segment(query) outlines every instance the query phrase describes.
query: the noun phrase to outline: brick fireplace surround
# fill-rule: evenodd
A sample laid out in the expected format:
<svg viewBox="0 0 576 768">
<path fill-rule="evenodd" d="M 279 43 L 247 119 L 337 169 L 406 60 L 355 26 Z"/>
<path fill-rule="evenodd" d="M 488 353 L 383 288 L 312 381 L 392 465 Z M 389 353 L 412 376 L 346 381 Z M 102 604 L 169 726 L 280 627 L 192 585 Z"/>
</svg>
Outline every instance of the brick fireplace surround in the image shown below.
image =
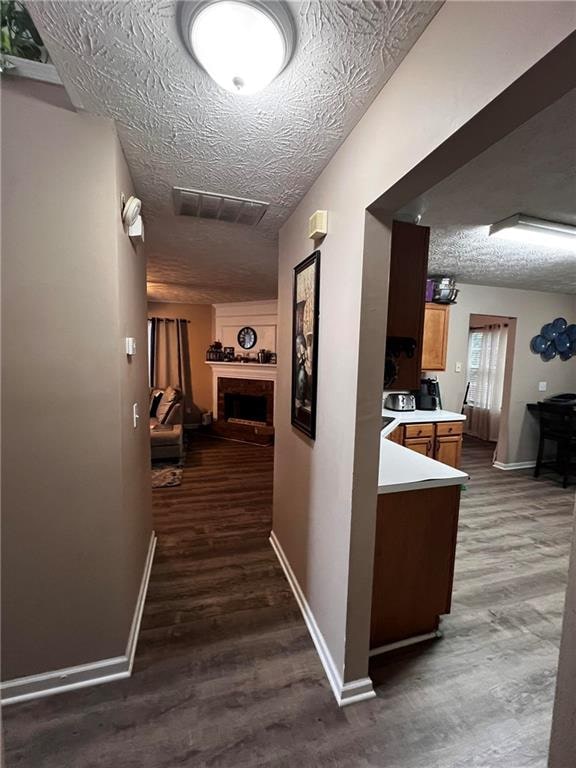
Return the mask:
<svg viewBox="0 0 576 768">
<path fill-rule="evenodd" d="M 225 394 L 244 395 L 266 398 L 266 423 L 269 427 L 273 427 L 274 389 L 274 383 L 271 381 L 247 379 L 225 378 L 218 378 L 218 401 L 217 418 L 219 422 L 226 422 L 225 403 Z"/>
<path fill-rule="evenodd" d="M 217 381 L 217 420 L 213 423 L 212 430 L 216 435 L 233 439 L 267 445 L 272 444 L 274 435 L 273 419 L 274 415 L 274 382 L 269 380 L 262 380 L 242 378 L 219 377 Z M 265 411 L 266 421 L 261 423 L 238 423 L 227 420 L 226 409 L 226 395 L 246 395 L 257 398 L 264 397 L 266 404 Z"/>
</svg>

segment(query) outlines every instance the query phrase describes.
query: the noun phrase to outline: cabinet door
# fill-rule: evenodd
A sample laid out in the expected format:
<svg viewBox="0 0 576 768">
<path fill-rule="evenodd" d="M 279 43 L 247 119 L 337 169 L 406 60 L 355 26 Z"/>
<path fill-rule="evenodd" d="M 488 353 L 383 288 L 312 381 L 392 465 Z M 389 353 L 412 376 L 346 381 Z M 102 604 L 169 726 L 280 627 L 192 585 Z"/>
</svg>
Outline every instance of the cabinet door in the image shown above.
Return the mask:
<svg viewBox="0 0 576 768">
<path fill-rule="evenodd" d="M 457 535 L 460 486 L 445 487 L 378 495 L 378 502 L 374 561 L 370 645 L 371 649 L 437 630 L 439 616 L 450 612 Z"/>
<path fill-rule="evenodd" d="M 388 389 L 418 389 L 420 385 L 426 284 L 429 240 L 429 228 L 401 221 L 394 221 L 392 231 L 388 308 L 386 356 L 395 360 L 398 371 L 394 379 L 385 384 Z"/>
<path fill-rule="evenodd" d="M 391 441 L 402 445 L 404 441 L 404 428 L 401 424 L 391 432 L 387 437 Z"/>
<path fill-rule="evenodd" d="M 427 303 L 425 308 L 423 340 L 422 363 L 422 369 L 425 371 L 444 371 L 446 368 L 446 360 L 448 329 L 449 306 L 431 303 Z"/>
<path fill-rule="evenodd" d="M 416 452 L 429 457 L 433 457 L 433 441 L 431 437 L 425 437 L 423 438 L 407 438 L 404 442 L 404 446 Z"/>
<path fill-rule="evenodd" d="M 454 436 L 440 436 L 436 438 L 434 458 L 438 461 L 458 469 L 460 462 L 462 438 L 459 434 Z"/>
</svg>

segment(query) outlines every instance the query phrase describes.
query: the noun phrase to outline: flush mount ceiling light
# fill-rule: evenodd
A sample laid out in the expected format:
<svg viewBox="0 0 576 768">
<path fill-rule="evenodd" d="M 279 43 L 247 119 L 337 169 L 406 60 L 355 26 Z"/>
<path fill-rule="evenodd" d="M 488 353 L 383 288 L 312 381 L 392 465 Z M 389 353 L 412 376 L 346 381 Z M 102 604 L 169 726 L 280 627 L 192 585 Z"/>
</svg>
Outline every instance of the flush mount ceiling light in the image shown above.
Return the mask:
<svg viewBox="0 0 576 768">
<path fill-rule="evenodd" d="M 295 40 L 294 23 L 290 12 L 284 3 L 277 0 L 266 2 L 262 0 L 208 0 L 204 2 L 183 2 L 180 20 L 182 37 L 186 46 L 196 61 L 222 88 L 237 94 L 247 95 L 262 90 L 285 68 L 293 52 Z"/>
<path fill-rule="evenodd" d="M 576 252 L 576 227 L 561 223 L 532 217 L 521 214 L 517 214 L 490 226 L 489 235 L 519 242 L 561 248 Z"/>
</svg>

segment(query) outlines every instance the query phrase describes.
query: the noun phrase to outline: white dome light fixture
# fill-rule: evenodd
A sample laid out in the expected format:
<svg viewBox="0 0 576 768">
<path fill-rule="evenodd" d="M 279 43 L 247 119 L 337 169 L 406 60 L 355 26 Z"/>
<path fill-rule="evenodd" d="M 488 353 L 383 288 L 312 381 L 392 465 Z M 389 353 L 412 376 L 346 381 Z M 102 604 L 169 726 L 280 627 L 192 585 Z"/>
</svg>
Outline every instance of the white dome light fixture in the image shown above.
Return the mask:
<svg viewBox="0 0 576 768">
<path fill-rule="evenodd" d="M 295 31 L 292 16 L 286 5 L 278 0 L 267 2 L 263 0 L 207 0 L 203 2 L 183 2 L 180 20 L 182 36 L 186 46 L 198 64 L 223 88 L 236 94 L 247 95 L 260 91 L 279 75 L 291 58 L 295 42 Z"/>
</svg>

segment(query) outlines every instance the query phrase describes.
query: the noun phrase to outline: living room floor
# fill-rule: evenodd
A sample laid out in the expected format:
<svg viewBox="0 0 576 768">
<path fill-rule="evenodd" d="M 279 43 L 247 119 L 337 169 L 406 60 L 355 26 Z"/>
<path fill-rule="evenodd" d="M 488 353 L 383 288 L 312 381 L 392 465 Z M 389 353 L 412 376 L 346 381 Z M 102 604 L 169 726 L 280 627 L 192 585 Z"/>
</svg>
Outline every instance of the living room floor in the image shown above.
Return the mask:
<svg viewBox="0 0 576 768">
<path fill-rule="evenodd" d="M 467 440 L 462 465 L 472 476 L 463 494 L 452 614 L 443 620 L 444 639 L 396 657 L 381 657 L 370 670 L 378 683 L 376 699 L 339 710 L 298 609 L 268 541 L 271 524 L 273 449 L 197 436 L 188 450 L 182 486 L 154 490 L 154 512 L 158 543 L 133 676 L 129 679 L 5 708 L 6 768 L 175 768 L 179 766 L 306 768 L 541 768 L 545 767 L 574 502 L 574 489 L 563 490 L 555 479 L 533 480 L 528 472 L 501 472 L 490 467 L 490 446 Z"/>
</svg>

